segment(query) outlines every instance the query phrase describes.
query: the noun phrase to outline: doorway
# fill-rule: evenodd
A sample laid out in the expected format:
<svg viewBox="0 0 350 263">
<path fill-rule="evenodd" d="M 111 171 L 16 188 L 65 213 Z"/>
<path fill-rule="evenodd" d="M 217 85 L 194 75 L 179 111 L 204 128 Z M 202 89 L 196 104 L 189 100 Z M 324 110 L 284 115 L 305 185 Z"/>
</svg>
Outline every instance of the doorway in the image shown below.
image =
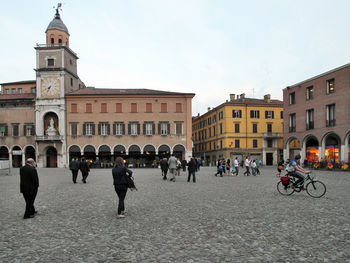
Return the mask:
<svg viewBox="0 0 350 263">
<path fill-rule="evenodd" d="M 273 165 L 273 153 L 266 153 L 266 165 Z"/>
<path fill-rule="evenodd" d="M 47 160 L 47 166 L 48 168 L 52 168 L 57 167 L 57 150 L 53 147 L 49 147 L 47 150 L 46 154 Z"/>
</svg>

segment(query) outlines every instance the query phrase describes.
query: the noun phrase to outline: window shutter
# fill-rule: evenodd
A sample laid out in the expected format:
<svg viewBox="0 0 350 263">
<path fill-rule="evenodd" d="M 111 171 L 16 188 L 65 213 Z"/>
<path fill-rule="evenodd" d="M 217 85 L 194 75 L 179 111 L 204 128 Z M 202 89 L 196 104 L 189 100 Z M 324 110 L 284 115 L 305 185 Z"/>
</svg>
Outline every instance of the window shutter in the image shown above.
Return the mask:
<svg viewBox="0 0 350 263">
<path fill-rule="evenodd" d="M 253 111 L 251 109 L 250 114 L 250 118 L 253 118 Z"/>
<path fill-rule="evenodd" d="M 26 126 L 28 125 L 23 125 L 23 136 L 26 136 Z"/>
<path fill-rule="evenodd" d="M 98 135 L 101 135 L 101 123 L 98 123 Z"/>
<path fill-rule="evenodd" d="M 160 136 L 161 132 L 161 123 L 158 123 L 158 133 Z"/>
<path fill-rule="evenodd" d="M 155 125 L 156 124 L 152 123 L 152 133 L 154 136 L 155 132 Z"/>
<path fill-rule="evenodd" d="M 110 135 L 110 125 L 111 124 L 107 123 L 107 135 Z"/>
<path fill-rule="evenodd" d="M 265 119 L 269 118 L 268 117 L 268 111 L 265 111 Z"/>
<path fill-rule="evenodd" d="M 122 134 L 125 135 L 125 125 L 126 124 L 122 123 Z"/>
<path fill-rule="evenodd" d="M 137 123 L 137 134 L 140 135 L 140 123 Z"/>
<path fill-rule="evenodd" d="M 96 124 L 92 123 L 92 135 L 95 135 L 95 125 Z"/>
<path fill-rule="evenodd" d="M 272 111 L 272 119 L 274 119 L 274 111 Z"/>
<path fill-rule="evenodd" d="M 146 135 L 146 123 L 143 123 L 143 135 Z"/>
<path fill-rule="evenodd" d="M 113 123 L 113 135 L 116 135 L 116 123 Z"/>
<path fill-rule="evenodd" d="M 83 127 L 83 135 L 86 135 L 86 124 L 84 122 Z"/>
<path fill-rule="evenodd" d="M 257 118 L 260 118 L 260 111 L 257 111 Z"/>
<path fill-rule="evenodd" d="M 167 123 L 167 134 L 170 135 L 170 123 Z"/>
<path fill-rule="evenodd" d="M 35 128 L 33 124 L 31 130 L 31 135 L 34 136 L 35 134 Z"/>
<path fill-rule="evenodd" d="M 128 123 L 128 135 L 132 134 L 131 133 L 131 125 L 132 124 Z"/>
</svg>

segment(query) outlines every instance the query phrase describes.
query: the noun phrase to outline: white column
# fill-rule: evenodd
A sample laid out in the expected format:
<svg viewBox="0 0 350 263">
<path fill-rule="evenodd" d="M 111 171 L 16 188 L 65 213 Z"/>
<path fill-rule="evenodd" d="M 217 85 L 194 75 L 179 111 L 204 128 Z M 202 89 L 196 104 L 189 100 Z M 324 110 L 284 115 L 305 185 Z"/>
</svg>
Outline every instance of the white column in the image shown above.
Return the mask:
<svg viewBox="0 0 350 263">
<path fill-rule="evenodd" d="M 340 150 L 340 161 L 342 162 L 346 162 L 348 161 L 346 157 L 347 157 L 347 150 L 346 145 L 341 145 Z"/>
<path fill-rule="evenodd" d="M 320 146 L 318 147 L 319 151 L 319 162 L 324 156 L 324 147 Z"/>
<path fill-rule="evenodd" d="M 12 161 L 13 155 L 12 154 L 12 150 L 10 150 L 9 153 L 9 163 L 11 169 L 12 167 Z"/>
<path fill-rule="evenodd" d="M 305 157 L 306 159 L 306 140 L 304 140 L 301 150 L 300 154 L 301 156 L 300 163 L 303 164 L 304 162 Z"/>
</svg>

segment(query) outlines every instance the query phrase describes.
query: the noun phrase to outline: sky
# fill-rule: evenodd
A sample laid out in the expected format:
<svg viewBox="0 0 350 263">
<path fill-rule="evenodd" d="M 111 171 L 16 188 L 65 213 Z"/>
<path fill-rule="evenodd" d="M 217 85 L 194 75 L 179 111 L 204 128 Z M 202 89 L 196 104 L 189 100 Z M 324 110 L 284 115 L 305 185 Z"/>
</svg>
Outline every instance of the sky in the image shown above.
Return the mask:
<svg viewBox="0 0 350 263">
<path fill-rule="evenodd" d="M 195 93 L 192 103 L 192 115 L 205 114 L 208 107 L 214 108 L 229 99 L 229 94 L 238 94 L 245 93 L 246 97 L 260 98 L 269 93 L 273 99 L 283 99 L 282 90 L 286 87 L 297 83 L 350 62 L 350 0 L 248 0 L 244 1 L 228 0 L 101 0 L 97 1 L 65 0 L 60 11 L 61 18 L 70 32 L 70 47 L 78 56 L 78 75 L 86 86 L 93 86 L 97 88 L 119 88 L 152 89 L 177 92 Z M 46 0 L 17 0 L 9 1 L 1 0 L 0 17 L 0 83 L 28 80 L 34 80 L 36 61 L 34 46 L 45 43 L 45 30 L 54 17 L 55 11 L 53 6 L 57 6 L 58 1 Z"/>
</svg>

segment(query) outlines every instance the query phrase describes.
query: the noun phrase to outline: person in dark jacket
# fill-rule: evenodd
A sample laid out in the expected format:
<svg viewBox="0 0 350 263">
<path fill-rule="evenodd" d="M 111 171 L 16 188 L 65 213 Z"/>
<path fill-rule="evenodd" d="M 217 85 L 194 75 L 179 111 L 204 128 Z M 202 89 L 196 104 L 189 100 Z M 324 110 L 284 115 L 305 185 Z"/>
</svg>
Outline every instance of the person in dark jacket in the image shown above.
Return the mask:
<svg viewBox="0 0 350 263">
<path fill-rule="evenodd" d="M 195 171 L 196 173 L 197 164 L 196 160 L 192 157 L 188 163 L 187 166 L 188 164 L 188 178 L 187 182 L 190 182 L 191 175 L 192 175 L 194 184 L 196 182 Z"/>
<path fill-rule="evenodd" d="M 82 173 L 83 180 L 82 178 L 83 183 L 86 183 L 86 179 L 88 176 L 90 170 L 89 165 L 84 157 L 83 159 L 82 157 L 80 164 L 79 163 L 79 168 Z"/>
<path fill-rule="evenodd" d="M 117 157 L 115 161 L 115 165 L 113 169 L 112 170 L 113 181 L 114 187 L 119 199 L 118 210 L 117 215 L 117 219 L 124 218 L 125 211 L 124 200 L 126 196 L 127 190 L 127 185 L 126 176 L 132 176 L 132 171 L 130 170 L 125 166 L 124 167 L 124 162 L 123 158 L 119 157 Z"/>
<path fill-rule="evenodd" d="M 181 162 L 182 167 L 184 172 L 186 171 L 187 162 L 184 158 Z"/>
<path fill-rule="evenodd" d="M 167 174 L 169 166 L 167 159 L 168 158 L 163 158 L 160 162 L 161 171 L 162 171 L 163 180 L 167 180 Z"/>
<path fill-rule="evenodd" d="M 35 167 L 35 162 L 32 158 L 28 158 L 25 165 L 20 168 L 20 192 L 22 193 L 25 200 L 26 204 L 25 212 L 23 218 L 24 219 L 32 218 L 37 212 L 35 209 L 34 205 L 35 199 L 37 195 L 39 184 L 39 180 L 36 168 Z"/>
<path fill-rule="evenodd" d="M 72 172 L 72 177 L 73 183 L 78 183 L 76 182 L 79 170 L 79 163 L 78 158 L 74 157 L 76 158 L 73 158 L 69 165 L 69 167 Z"/>
</svg>

